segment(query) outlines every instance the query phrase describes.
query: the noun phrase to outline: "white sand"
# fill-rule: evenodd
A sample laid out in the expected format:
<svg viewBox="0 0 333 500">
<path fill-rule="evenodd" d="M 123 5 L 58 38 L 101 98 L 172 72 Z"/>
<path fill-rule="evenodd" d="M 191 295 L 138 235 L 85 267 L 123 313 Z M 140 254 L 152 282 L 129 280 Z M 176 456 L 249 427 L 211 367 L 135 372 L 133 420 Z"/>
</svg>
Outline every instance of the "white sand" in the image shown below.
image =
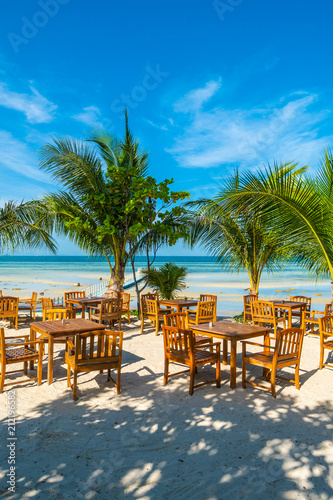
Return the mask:
<svg viewBox="0 0 333 500">
<path fill-rule="evenodd" d="M 305 336 L 301 368 L 301 390 L 297 391 L 293 385 L 279 380 L 277 400 L 269 392 L 249 387 L 243 391 L 240 382 L 241 358 L 238 354 L 238 368 L 237 388 L 231 391 L 229 384 L 229 367 L 222 366 L 222 385 L 219 390 L 213 385 L 196 389 L 193 396 L 188 395 L 189 380 L 187 375 L 172 379 L 167 386 L 163 386 L 163 335 L 155 336 L 151 328 L 140 336 L 138 324 L 124 327 L 124 345 L 122 379 L 122 393 L 118 396 L 104 374 L 84 374 L 79 377 L 78 401 L 73 403 L 71 390 L 66 388 L 66 370 L 62 351 L 58 350 L 55 359 L 55 382 L 49 387 L 46 382 L 46 359 L 43 368 L 43 383 L 40 388 L 33 383 L 16 387 L 17 423 L 16 430 L 17 492 L 5 498 L 62 499 L 204 499 L 326 499 L 333 498 L 333 446 L 332 441 L 333 419 L 333 370 L 328 368 L 318 371 L 319 353 L 319 338 Z M 7 456 L 7 392 L 0 396 L 2 429 L 1 437 L 2 492 L 6 492 Z M 215 368 L 208 366 L 198 370 L 197 381 L 211 376 Z M 20 324 L 19 333 L 30 332 L 26 324 Z M 14 330 L 6 328 L 6 334 L 17 334 Z"/>
</svg>

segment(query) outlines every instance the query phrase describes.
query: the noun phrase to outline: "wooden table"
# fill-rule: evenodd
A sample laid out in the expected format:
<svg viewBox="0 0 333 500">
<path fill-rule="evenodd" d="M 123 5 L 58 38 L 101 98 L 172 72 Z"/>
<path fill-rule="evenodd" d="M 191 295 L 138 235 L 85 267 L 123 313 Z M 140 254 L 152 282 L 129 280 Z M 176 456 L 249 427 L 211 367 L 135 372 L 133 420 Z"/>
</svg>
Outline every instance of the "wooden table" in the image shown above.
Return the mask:
<svg viewBox="0 0 333 500">
<path fill-rule="evenodd" d="M 159 301 L 160 305 L 165 305 L 169 307 L 173 307 L 176 308 L 176 312 L 179 313 L 183 308 L 187 308 L 191 307 L 196 306 L 199 301 L 197 300 L 173 299 L 171 300 L 163 300 Z"/>
<path fill-rule="evenodd" d="M 305 307 L 308 305 L 304 302 L 287 301 L 285 300 L 276 299 L 271 301 L 269 301 L 273 303 L 275 307 L 288 311 L 288 327 L 291 328 L 292 326 L 292 311 L 295 310 L 300 309 L 300 318 L 302 318 L 302 311 L 307 308 Z"/>
<path fill-rule="evenodd" d="M 36 333 L 46 334 L 48 337 L 48 370 L 47 379 L 49 386 L 53 380 L 53 363 L 54 341 L 55 338 L 65 336 L 71 337 L 81 333 L 106 329 L 106 326 L 80 318 L 78 319 L 68 319 L 65 324 L 60 320 L 36 322 L 31 323 L 30 328 L 30 338 L 31 342 L 36 341 Z M 34 365 L 34 361 L 30 361 L 30 369 L 33 369 Z"/>
<path fill-rule="evenodd" d="M 230 370 L 230 386 L 233 390 L 236 386 L 236 370 L 237 348 L 237 342 L 243 340 L 249 339 L 262 336 L 265 336 L 265 343 L 269 344 L 269 335 L 270 327 L 253 326 L 253 325 L 238 323 L 234 323 L 227 321 L 217 321 L 219 322 L 214 322 L 212 327 L 207 323 L 191 326 L 191 330 L 196 334 L 200 334 L 211 337 L 223 340 L 223 364 L 227 365 L 228 343 L 229 340 L 231 343 Z"/>
<path fill-rule="evenodd" d="M 85 316 L 86 308 L 88 306 L 92 306 L 100 304 L 102 300 L 105 300 L 101 297 L 92 297 L 88 298 L 81 298 L 69 299 L 66 301 L 72 304 L 78 305 L 82 307 L 82 317 L 84 320 Z"/>
</svg>

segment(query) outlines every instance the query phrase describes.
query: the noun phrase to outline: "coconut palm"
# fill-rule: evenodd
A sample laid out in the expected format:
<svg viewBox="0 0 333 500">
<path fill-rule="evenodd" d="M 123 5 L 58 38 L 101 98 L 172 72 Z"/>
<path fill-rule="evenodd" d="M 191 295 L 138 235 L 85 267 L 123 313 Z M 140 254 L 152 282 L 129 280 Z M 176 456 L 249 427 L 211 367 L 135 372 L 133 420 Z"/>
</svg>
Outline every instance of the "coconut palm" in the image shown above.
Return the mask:
<svg viewBox="0 0 333 500">
<path fill-rule="evenodd" d="M 258 215 L 253 211 L 247 213 L 225 212 L 220 204 L 214 200 L 207 199 L 191 203 L 192 209 L 195 205 L 198 210 L 187 216 L 188 220 L 189 234 L 188 241 L 192 247 L 198 243 L 202 244 L 210 254 L 214 256 L 221 265 L 222 269 L 233 272 L 247 271 L 249 277 L 251 293 L 258 293 L 260 280 L 264 269 L 270 272 L 281 270 L 282 262 L 287 259 L 287 250 L 283 243 L 282 238 L 273 231 L 270 225 L 265 224 Z"/>
<path fill-rule="evenodd" d="M 160 298 L 167 300 L 173 299 L 177 296 L 176 292 L 186 289 L 186 284 L 185 279 L 187 275 L 187 267 L 180 267 L 172 263 L 166 263 L 158 269 L 154 268 L 150 268 L 149 274 L 147 269 L 142 271 L 143 276 L 147 277 L 147 283 L 153 290 L 159 294 Z"/>
<path fill-rule="evenodd" d="M 290 252 L 289 259 L 299 264 L 315 278 L 330 276 L 333 282 L 333 197 L 332 193 L 333 179 L 333 162 L 331 153 L 327 150 L 323 161 L 312 177 L 304 175 L 305 169 L 297 169 L 297 165 L 287 164 L 277 165 L 259 170 L 255 173 L 249 171 L 242 174 L 238 174 L 228 182 L 223 190 L 214 200 L 226 212 L 232 212 L 241 213 L 245 216 L 253 211 L 258 212 L 265 224 L 269 224 L 272 230 L 279 235 L 283 235 L 284 244 Z"/>
<path fill-rule="evenodd" d="M 35 249 L 44 246 L 55 253 L 56 246 L 54 241 L 50 235 L 49 231 L 51 224 L 50 218 L 46 214 L 45 207 L 41 201 L 33 201 L 18 203 L 9 200 L 0 210 L 0 249 L 1 253 L 7 251 L 11 252 L 18 248 L 26 247 L 31 249 Z"/>
</svg>

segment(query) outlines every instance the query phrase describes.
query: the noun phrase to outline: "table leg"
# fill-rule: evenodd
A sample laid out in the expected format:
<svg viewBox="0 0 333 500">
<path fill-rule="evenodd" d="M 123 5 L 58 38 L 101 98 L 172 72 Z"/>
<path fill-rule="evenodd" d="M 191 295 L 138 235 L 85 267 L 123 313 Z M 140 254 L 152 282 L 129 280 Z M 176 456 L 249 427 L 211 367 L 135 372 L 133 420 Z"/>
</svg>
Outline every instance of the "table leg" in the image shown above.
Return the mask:
<svg viewBox="0 0 333 500">
<path fill-rule="evenodd" d="M 223 365 L 227 365 L 228 363 L 227 359 L 228 357 L 228 341 L 225 339 L 223 339 Z"/>
<path fill-rule="evenodd" d="M 288 328 L 291 328 L 292 326 L 292 310 L 293 309 L 289 308 L 288 321 Z"/>
<path fill-rule="evenodd" d="M 52 384 L 53 380 L 53 361 L 54 343 L 53 338 L 50 334 L 48 344 L 48 373 L 47 375 L 48 385 Z"/>
<path fill-rule="evenodd" d="M 236 340 L 232 339 L 231 342 L 231 346 L 230 367 L 230 386 L 233 390 L 236 386 L 236 369 L 237 349 L 237 344 Z"/>
<path fill-rule="evenodd" d="M 82 305 L 82 319 L 85 319 L 86 306 L 83 304 Z"/>
<path fill-rule="evenodd" d="M 33 327 L 31 327 L 30 330 L 30 341 L 33 342 L 36 340 L 36 333 Z M 33 359 L 30 363 L 29 369 L 32 370 L 34 369 L 34 361 Z M 36 349 L 36 345 L 32 344 L 31 347 L 32 349 Z"/>
<path fill-rule="evenodd" d="M 264 351 L 265 353 L 270 352 L 269 345 L 270 347 L 270 340 L 269 333 L 268 331 L 265 335 L 264 340 L 264 346 L 265 344 Z M 263 368 L 263 375 L 266 379 L 267 378 L 269 371 L 269 369 L 265 368 Z"/>
</svg>

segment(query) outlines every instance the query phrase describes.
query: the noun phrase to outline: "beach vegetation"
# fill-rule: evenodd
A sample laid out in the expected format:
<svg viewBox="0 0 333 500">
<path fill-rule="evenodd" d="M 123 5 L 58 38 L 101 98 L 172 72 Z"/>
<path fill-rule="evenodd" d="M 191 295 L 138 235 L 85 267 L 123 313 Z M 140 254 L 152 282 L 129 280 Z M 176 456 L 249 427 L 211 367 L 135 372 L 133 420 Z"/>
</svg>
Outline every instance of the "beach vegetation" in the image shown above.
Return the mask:
<svg viewBox="0 0 333 500">
<path fill-rule="evenodd" d="M 50 221 L 45 212 L 45 207 L 41 201 L 33 201 L 18 203 L 10 201 L 4 204 L 0 209 L 0 247 L 1 253 L 8 252 L 12 252 L 18 248 L 25 248 L 34 249 L 44 247 L 54 253 L 56 250 L 56 244 L 50 233 Z"/>
<path fill-rule="evenodd" d="M 177 295 L 177 292 L 184 290 L 186 287 L 187 268 L 183 266 L 178 266 L 173 263 L 167 263 L 157 269 L 153 267 L 150 270 L 146 269 L 142 271 L 143 276 L 147 279 L 148 286 L 156 293 L 158 293 L 160 298 L 166 300 L 176 299 Z"/>
<path fill-rule="evenodd" d="M 126 264 L 131 263 L 135 275 L 135 256 L 139 253 L 147 255 L 149 269 L 151 265 L 150 254 L 154 257 L 162 244 L 173 245 L 183 234 L 183 228 L 173 222 L 185 211 L 178 202 L 190 196 L 186 191 L 171 191 L 172 178 L 159 182 L 149 174 L 148 152 L 141 150 L 139 143 L 133 136 L 129 129 L 127 115 L 125 110 L 125 135 L 123 139 L 117 139 L 104 130 L 93 131 L 86 141 L 65 137 L 54 138 L 53 142 L 44 146 L 40 152 L 40 169 L 50 173 L 61 189 L 45 196 L 44 200 L 49 212 L 54 218 L 54 231 L 67 237 L 90 256 L 104 257 L 110 266 L 110 286 L 107 293 L 112 296 L 122 291 L 125 275 Z M 138 296 L 141 291 L 135 278 Z"/>
</svg>

